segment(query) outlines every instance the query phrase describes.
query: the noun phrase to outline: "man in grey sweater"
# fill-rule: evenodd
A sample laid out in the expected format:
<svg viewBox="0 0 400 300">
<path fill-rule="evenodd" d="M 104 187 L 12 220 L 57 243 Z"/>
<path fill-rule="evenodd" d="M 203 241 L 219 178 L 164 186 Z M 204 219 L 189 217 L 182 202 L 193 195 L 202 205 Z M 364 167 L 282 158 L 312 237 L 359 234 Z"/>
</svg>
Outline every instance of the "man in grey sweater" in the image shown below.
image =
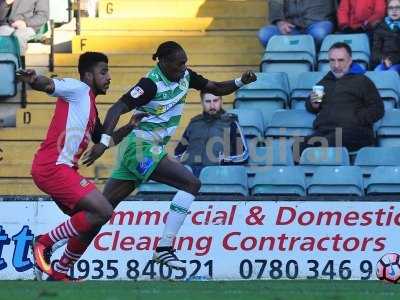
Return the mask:
<svg viewBox="0 0 400 300">
<path fill-rule="evenodd" d="M 312 35 L 316 43 L 318 49 L 324 37 L 333 32 L 337 5 L 336 0 L 269 0 L 269 20 L 270 24 L 261 28 L 258 35 L 261 43 L 265 46 L 267 45 L 269 39 L 274 35 L 301 34 L 308 34 Z"/>
<path fill-rule="evenodd" d="M 10 35 L 14 34 L 18 39 L 22 56 L 26 51 L 27 47 L 27 43 L 36 33 L 38 29 L 48 21 L 49 15 L 49 0 L 0 0 L 0 35 Z"/>
</svg>

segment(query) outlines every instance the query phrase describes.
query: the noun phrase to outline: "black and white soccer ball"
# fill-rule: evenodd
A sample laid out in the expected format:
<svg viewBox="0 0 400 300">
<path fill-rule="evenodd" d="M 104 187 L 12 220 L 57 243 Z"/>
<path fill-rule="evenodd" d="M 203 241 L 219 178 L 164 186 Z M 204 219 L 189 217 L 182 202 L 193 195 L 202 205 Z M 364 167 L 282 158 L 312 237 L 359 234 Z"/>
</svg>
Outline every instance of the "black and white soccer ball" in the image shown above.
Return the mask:
<svg viewBox="0 0 400 300">
<path fill-rule="evenodd" d="M 400 279 L 400 255 L 395 253 L 387 253 L 377 262 L 377 266 L 376 273 L 378 279 L 388 282 L 393 283 L 398 283 Z"/>
</svg>

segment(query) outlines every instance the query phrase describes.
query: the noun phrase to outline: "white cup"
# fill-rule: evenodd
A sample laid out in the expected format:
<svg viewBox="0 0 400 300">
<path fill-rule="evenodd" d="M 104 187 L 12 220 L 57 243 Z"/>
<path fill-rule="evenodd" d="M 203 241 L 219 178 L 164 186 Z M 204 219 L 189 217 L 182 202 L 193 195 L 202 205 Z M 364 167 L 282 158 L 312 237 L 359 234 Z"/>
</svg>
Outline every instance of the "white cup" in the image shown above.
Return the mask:
<svg viewBox="0 0 400 300">
<path fill-rule="evenodd" d="M 317 98 L 316 102 L 322 102 L 322 99 L 325 93 L 324 92 L 324 86 L 320 85 L 316 85 L 312 87 L 312 91 L 317 95 L 318 99 Z"/>
</svg>

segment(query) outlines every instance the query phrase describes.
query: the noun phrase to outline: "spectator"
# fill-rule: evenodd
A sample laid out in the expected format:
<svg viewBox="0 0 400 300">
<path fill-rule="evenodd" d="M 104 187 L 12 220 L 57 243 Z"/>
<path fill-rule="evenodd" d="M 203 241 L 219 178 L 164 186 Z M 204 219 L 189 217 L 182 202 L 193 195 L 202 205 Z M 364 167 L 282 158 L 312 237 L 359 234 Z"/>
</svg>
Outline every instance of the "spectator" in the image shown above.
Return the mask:
<svg viewBox="0 0 400 300">
<path fill-rule="evenodd" d="M 399 72 L 400 70 L 400 0 L 388 0 L 387 17 L 380 23 L 378 25 L 374 31 L 373 39 L 372 60 L 373 65 L 376 66 L 375 70 L 378 71 L 393 70 Z"/>
<path fill-rule="evenodd" d="M 373 123 L 382 118 L 384 114 L 384 105 L 375 86 L 371 80 L 363 74 L 361 67 L 352 63 L 352 56 L 351 48 L 345 43 L 336 43 L 330 48 L 329 53 L 330 71 L 318 84 L 324 86 L 324 95 L 321 102 L 318 102 L 318 97 L 315 93 L 311 93 L 310 99 L 306 102 L 306 109 L 312 113 L 317 114 L 314 124 L 315 131 L 311 136 L 307 136 L 304 141 L 299 144 L 299 152 L 294 151 L 294 155 L 297 160 L 299 155 L 306 147 L 316 146 L 345 147 L 350 151 L 355 151 L 365 146 L 374 145 L 375 141 L 373 129 Z"/>
<path fill-rule="evenodd" d="M 258 36 L 260 41 L 264 47 L 267 45 L 269 39 L 275 35 L 298 34 L 308 34 L 313 35 L 318 49 L 325 36 L 331 33 L 334 28 L 334 24 L 336 1 L 334 0 L 269 0 L 269 20 L 271 25 L 260 28 Z"/>
<path fill-rule="evenodd" d="M 241 157 L 237 150 L 244 146 L 244 141 L 243 137 L 239 146 L 236 142 L 239 133 L 241 137 L 241 131 L 237 124 L 237 119 L 236 115 L 225 112 L 222 107 L 222 98 L 208 93 L 201 93 L 203 113 L 192 118 L 186 129 L 180 142 L 175 149 L 175 156 L 183 156 L 182 161 L 191 167 L 195 176 L 199 176 L 201 169 L 206 166 L 213 165 L 219 165 L 221 162 L 221 154 L 226 159 L 233 158 L 236 156 Z"/>
<path fill-rule="evenodd" d="M 385 15 L 386 5 L 386 0 L 341 0 L 337 11 L 337 15 L 338 27 L 341 32 L 346 33 L 363 33 L 365 32 L 371 35 L 372 31 L 379 22 L 383 19 Z"/>
<path fill-rule="evenodd" d="M 20 46 L 22 56 L 25 54 L 27 47 L 27 43 L 36 33 L 40 28 L 43 25 L 48 21 L 49 15 L 49 0 L 0 0 L 0 35 L 9 35 L 14 34 L 18 39 Z"/>
</svg>

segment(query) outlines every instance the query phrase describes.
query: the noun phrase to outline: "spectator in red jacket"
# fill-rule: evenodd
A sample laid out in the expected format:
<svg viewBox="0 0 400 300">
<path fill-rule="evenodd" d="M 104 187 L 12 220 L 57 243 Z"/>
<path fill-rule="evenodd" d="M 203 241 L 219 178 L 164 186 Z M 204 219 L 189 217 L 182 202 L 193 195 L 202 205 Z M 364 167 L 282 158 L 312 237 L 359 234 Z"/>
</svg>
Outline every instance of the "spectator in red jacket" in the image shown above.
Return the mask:
<svg viewBox="0 0 400 300">
<path fill-rule="evenodd" d="M 346 33 L 357 33 L 364 32 L 371 33 L 377 24 L 382 21 L 386 14 L 386 0 L 341 0 L 337 12 L 337 18 L 339 31 Z"/>
</svg>

